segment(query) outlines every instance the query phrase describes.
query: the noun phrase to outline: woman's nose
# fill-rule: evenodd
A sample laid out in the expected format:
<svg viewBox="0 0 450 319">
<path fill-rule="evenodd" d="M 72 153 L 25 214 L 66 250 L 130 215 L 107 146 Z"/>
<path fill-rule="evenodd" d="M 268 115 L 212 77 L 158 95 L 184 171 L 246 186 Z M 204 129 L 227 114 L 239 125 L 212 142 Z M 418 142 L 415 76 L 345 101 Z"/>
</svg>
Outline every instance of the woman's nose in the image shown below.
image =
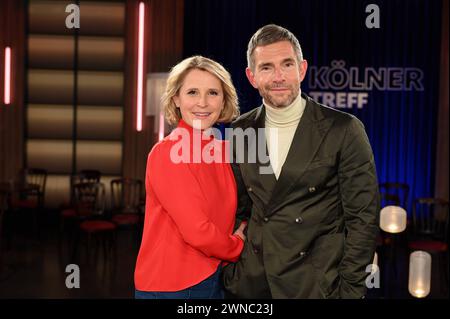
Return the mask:
<svg viewBox="0 0 450 319">
<path fill-rule="evenodd" d="M 198 106 L 202 107 L 206 107 L 207 105 L 207 100 L 206 95 L 200 95 L 197 103 L 198 105 Z"/>
</svg>

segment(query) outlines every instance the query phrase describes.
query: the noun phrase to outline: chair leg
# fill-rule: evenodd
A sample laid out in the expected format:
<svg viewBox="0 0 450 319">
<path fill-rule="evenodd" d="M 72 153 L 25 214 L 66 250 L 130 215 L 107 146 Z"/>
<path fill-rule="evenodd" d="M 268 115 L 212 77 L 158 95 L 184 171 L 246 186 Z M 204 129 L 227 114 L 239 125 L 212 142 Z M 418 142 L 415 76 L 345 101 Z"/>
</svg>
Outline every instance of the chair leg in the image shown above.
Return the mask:
<svg viewBox="0 0 450 319">
<path fill-rule="evenodd" d="M 448 267 L 448 255 L 446 252 L 442 252 L 438 254 L 438 259 L 439 267 L 440 271 L 439 272 L 442 277 L 440 279 L 440 291 L 442 295 L 442 297 L 444 297 L 448 298 L 448 284 L 449 286 L 448 275 L 449 270 Z"/>
</svg>

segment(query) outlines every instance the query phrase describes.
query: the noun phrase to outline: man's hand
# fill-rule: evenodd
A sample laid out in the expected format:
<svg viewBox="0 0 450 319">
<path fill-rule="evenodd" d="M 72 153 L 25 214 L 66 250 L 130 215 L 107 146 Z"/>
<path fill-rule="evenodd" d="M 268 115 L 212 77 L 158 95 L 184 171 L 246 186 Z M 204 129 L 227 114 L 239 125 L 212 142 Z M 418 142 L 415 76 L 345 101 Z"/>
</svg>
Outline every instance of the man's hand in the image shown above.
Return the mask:
<svg viewBox="0 0 450 319">
<path fill-rule="evenodd" d="M 233 234 L 239 236 L 244 242 L 246 238 L 246 236 L 244 235 L 244 231 L 247 226 L 247 222 L 246 221 L 242 221 L 240 225 Z"/>
</svg>

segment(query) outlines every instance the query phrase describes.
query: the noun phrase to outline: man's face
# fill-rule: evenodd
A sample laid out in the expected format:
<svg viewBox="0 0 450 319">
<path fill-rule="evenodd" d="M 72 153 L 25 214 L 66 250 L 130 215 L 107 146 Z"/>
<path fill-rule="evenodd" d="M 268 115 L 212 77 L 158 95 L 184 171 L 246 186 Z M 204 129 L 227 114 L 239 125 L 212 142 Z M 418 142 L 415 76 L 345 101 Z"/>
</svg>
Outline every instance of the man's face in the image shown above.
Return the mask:
<svg viewBox="0 0 450 319">
<path fill-rule="evenodd" d="M 253 87 L 256 88 L 269 106 L 276 108 L 282 108 L 291 104 L 299 94 L 300 84 L 303 80 L 305 76 L 307 68 L 307 61 L 304 60 L 299 63 L 293 47 L 289 41 L 281 41 L 269 45 L 256 47 L 253 53 L 254 63 L 254 71 L 248 68 L 246 70 L 247 77 Z"/>
</svg>

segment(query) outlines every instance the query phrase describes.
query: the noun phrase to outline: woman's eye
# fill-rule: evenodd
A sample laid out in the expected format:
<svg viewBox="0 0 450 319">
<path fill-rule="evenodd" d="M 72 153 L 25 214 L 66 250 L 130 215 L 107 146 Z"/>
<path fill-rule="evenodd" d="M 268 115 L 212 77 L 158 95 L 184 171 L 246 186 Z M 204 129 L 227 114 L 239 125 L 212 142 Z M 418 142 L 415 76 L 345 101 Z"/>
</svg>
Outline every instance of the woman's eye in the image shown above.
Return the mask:
<svg viewBox="0 0 450 319">
<path fill-rule="evenodd" d="M 220 94 L 216 91 L 210 91 L 210 95 L 218 96 L 216 95 Z"/>
<path fill-rule="evenodd" d="M 196 91 L 195 90 L 191 90 L 186 93 L 189 95 L 195 95 L 196 93 Z"/>
</svg>

